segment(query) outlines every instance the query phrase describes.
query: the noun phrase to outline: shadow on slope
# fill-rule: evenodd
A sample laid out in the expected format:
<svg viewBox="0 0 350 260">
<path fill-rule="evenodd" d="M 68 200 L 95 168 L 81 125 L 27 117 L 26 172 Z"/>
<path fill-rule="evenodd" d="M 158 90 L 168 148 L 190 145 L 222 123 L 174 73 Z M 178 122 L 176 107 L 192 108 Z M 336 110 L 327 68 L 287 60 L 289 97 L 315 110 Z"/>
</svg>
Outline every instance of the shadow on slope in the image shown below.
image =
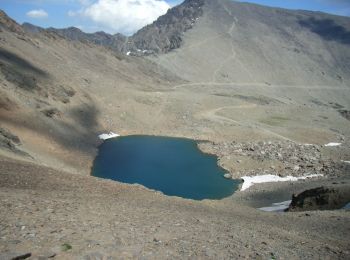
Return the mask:
<svg viewBox="0 0 350 260">
<path fill-rule="evenodd" d="M 350 31 L 349 31 L 343 26 L 335 23 L 334 20 L 328 19 L 317 19 L 313 17 L 311 17 L 308 19 L 299 21 L 299 24 L 303 27 L 310 29 L 313 32 L 317 34 L 324 39 L 328 41 L 336 41 L 345 44 L 350 44 Z"/>
<path fill-rule="evenodd" d="M 0 117 L 0 122 L 3 121 L 22 128 L 26 128 L 31 131 L 35 132 L 47 139 L 53 141 L 61 146 L 65 149 L 78 152 L 87 155 L 92 155 L 97 144 L 98 126 L 98 118 L 99 112 L 94 104 L 84 104 L 70 110 L 66 113 L 51 117 L 43 114 L 38 114 L 17 118 L 12 115 L 4 116 L 4 115 Z M 71 120 L 64 120 L 64 116 Z"/>
<path fill-rule="evenodd" d="M 1 73 L 5 76 L 6 80 L 15 84 L 19 87 L 26 90 L 33 90 L 37 88 L 37 78 L 40 77 L 44 78 L 48 78 L 48 74 L 44 71 L 38 68 L 32 64 L 28 61 L 9 51 L 2 48 L 0 48 L 0 69 Z"/>
</svg>

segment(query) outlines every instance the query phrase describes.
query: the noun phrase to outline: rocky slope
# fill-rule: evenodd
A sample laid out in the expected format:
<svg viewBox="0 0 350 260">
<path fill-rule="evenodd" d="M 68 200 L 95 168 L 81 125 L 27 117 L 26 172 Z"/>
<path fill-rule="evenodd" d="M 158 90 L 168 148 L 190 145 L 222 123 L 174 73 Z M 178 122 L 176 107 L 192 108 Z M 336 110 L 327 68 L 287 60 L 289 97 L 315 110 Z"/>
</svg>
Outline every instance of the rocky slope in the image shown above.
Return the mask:
<svg viewBox="0 0 350 260">
<path fill-rule="evenodd" d="M 111 35 L 107 33 L 103 32 L 90 33 L 86 33 L 75 27 L 71 27 L 63 29 L 50 28 L 46 29 L 33 25 L 29 23 L 22 23 L 22 29 L 28 33 L 36 35 L 36 34 L 48 32 L 52 32 L 65 38 L 69 40 L 82 42 L 87 43 L 91 43 L 104 46 L 118 52 L 122 51 L 124 44 L 127 39 L 124 35 L 120 34 Z"/>
<path fill-rule="evenodd" d="M 333 186 L 319 187 L 304 191 L 298 194 L 292 196 L 292 200 L 290 205 L 286 211 L 289 212 L 305 211 L 318 210 L 324 210 L 341 209 L 345 207 L 349 203 L 350 199 L 350 191 L 348 185 L 331 185 Z"/>
<path fill-rule="evenodd" d="M 80 175 L 75 175 L 32 164 L 0 158 L 0 218 L 0 260 L 23 255 L 31 255 L 33 259 L 137 259 L 142 258 L 175 259 L 242 259 L 347 259 L 350 255 L 348 244 L 350 239 L 348 230 L 350 217 L 349 212 L 342 210 L 337 211 L 282 213 L 266 213 L 242 205 L 231 198 L 220 201 L 194 201 L 165 196 L 138 186 L 127 185 Z M 265 196 L 269 194 L 267 188 L 263 191 Z"/>
<path fill-rule="evenodd" d="M 131 38 L 132 43 L 131 46 L 127 46 L 127 50 L 134 51 L 141 50 L 147 54 L 150 53 L 165 53 L 178 48 L 183 45 L 183 34 L 194 26 L 196 22 L 203 13 L 202 7 L 204 4 L 204 0 L 187 0 L 181 4 L 172 8 L 164 15 L 160 17 L 153 23 L 143 28 L 134 34 Z"/>
<path fill-rule="evenodd" d="M 104 104 L 104 96 L 115 95 L 127 102 L 122 96 L 123 88 L 127 93 L 135 91 L 139 88 L 151 88 L 156 85 L 165 86 L 172 80 L 182 82 L 175 76 L 153 63 L 141 58 L 136 60 L 88 42 L 68 41 L 54 31 L 44 30 L 37 34 L 27 33 L 14 21 L 2 12 L 0 18 L 0 117 L 1 127 L 19 136 L 23 143 L 23 152 L 29 148 L 31 154 L 37 160 L 68 169 L 74 172 L 82 170 L 88 174 L 98 143 L 97 136 L 100 131 L 107 131 L 113 127 L 109 117 L 101 121 L 99 104 Z M 4 146 L 13 147 L 6 140 Z M 119 110 L 120 103 L 112 107 Z M 37 143 L 39 133 L 41 141 Z M 65 161 L 64 166 L 58 162 Z M 105 93 L 101 96 L 94 93 Z M 6 147 L 5 152 L 11 151 Z"/>
<path fill-rule="evenodd" d="M 179 75 L 193 82 L 230 83 L 297 85 L 345 85 L 349 82 L 350 68 L 349 62 L 350 52 L 349 44 L 350 40 L 350 18 L 309 11 L 294 11 L 226 0 L 207 1 L 200 7 L 203 13 L 194 25 L 192 29 L 183 34 L 181 48 L 153 59 Z"/>
<path fill-rule="evenodd" d="M 34 34 L 41 33 L 45 31 L 54 32 L 67 39 L 72 40 L 92 43 L 110 48 L 116 51 L 127 53 L 131 55 L 140 56 L 148 55 L 158 53 L 165 53 L 180 47 L 182 45 L 183 35 L 187 30 L 191 29 L 202 14 L 203 13 L 201 8 L 204 4 L 204 0 L 187 0 L 181 4 L 172 8 L 164 15 L 160 17 L 153 23 L 142 28 L 131 37 L 127 37 L 119 33 L 114 35 L 108 34 L 104 32 L 89 33 L 85 33 L 78 28 L 72 27 L 65 29 L 58 29 L 52 28 L 44 29 L 25 22 L 22 26 L 26 32 Z"/>
<path fill-rule="evenodd" d="M 0 28 L 7 29 L 11 31 L 19 34 L 23 33 L 23 31 L 22 27 L 9 17 L 7 15 L 4 11 L 0 10 Z"/>
<path fill-rule="evenodd" d="M 112 35 L 101 32 L 87 34 L 76 28 L 58 29 L 50 28 L 45 31 L 54 32 L 67 39 L 93 43 L 104 46 L 129 55 L 140 56 L 156 54 L 161 56 L 153 58 L 154 61 L 176 73 L 177 75 L 193 82 L 271 84 L 326 85 L 345 85 L 349 81 L 350 69 L 349 61 L 350 53 L 349 49 L 350 37 L 350 18 L 308 11 L 294 11 L 226 0 L 186 0 L 180 5 L 172 8 L 164 15 L 160 17 L 153 23 L 144 27 L 130 37 L 126 37 L 120 34 Z M 43 30 L 28 24 L 23 24 L 24 31 L 37 33 Z"/>
</svg>

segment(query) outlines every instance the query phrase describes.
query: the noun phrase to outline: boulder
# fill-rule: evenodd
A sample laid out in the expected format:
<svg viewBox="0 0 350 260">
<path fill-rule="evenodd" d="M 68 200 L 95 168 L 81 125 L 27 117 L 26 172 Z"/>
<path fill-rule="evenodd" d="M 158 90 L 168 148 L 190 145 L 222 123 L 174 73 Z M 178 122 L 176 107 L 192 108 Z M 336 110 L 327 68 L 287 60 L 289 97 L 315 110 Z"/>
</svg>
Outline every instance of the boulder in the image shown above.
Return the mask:
<svg viewBox="0 0 350 260">
<path fill-rule="evenodd" d="M 292 201 L 289 207 L 286 211 L 293 212 L 299 211 L 322 210 L 329 210 L 340 209 L 344 207 L 350 200 L 350 189 L 349 185 L 344 185 L 342 186 L 334 186 L 326 187 L 324 186 L 306 190 L 296 195 L 292 195 Z"/>
</svg>

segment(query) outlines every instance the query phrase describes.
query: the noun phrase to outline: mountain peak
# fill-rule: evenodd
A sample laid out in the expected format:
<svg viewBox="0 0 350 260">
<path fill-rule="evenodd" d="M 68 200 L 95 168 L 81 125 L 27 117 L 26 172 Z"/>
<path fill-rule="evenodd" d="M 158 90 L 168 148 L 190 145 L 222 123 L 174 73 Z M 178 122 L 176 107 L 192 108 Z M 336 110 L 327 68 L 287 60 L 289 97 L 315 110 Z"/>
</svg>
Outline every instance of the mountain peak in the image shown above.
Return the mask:
<svg viewBox="0 0 350 260">
<path fill-rule="evenodd" d="M 183 41 L 182 36 L 183 33 L 192 28 L 195 23 L 203 14 L 202 7 L 206 0 L 185 0 L 183 3 L 168 10 L 166 14 L 160 17 L 153 23 L 144 27 L 132 36 L 133 46 L 129 46 L 130 50 L 134 49 L 157 53 L 165 53 L 180 47 Z"/>
<path fill-rule="evenodd" d="M 18 24 L 12 19 L 2 10 L 0 10 L 0 27 L 2 27 L 4 29 L 17 33 L 23 33 L 23 31 L 20 25 Z"/>
</svg>

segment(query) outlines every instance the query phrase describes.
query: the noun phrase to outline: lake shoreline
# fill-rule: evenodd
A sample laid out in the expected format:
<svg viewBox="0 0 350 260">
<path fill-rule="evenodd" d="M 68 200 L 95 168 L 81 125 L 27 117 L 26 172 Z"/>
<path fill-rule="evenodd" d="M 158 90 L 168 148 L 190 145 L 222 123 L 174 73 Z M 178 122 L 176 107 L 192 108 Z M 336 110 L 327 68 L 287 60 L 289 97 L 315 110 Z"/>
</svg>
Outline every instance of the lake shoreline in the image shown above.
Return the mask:
<svg viewBox="0 0 350 260">
<path fill-rule="evenodd" d="M 240 185 L 240 181 L 224 178 L 227 172 L 217 164 L 218 159 L 216 155 L 204 153 L 198 148 L 198 141 L 186 138 L 140 135 L 130 135 L 127 136 L 108 139 L 100 147 L 91 172 L 93 176 L 105 178 L 131 184 L 138 183 L 150 189 L 158 190 L 167 195 L 201 200 L 206 199 L 220 199 L 232 195 Z"/>
</svg>

